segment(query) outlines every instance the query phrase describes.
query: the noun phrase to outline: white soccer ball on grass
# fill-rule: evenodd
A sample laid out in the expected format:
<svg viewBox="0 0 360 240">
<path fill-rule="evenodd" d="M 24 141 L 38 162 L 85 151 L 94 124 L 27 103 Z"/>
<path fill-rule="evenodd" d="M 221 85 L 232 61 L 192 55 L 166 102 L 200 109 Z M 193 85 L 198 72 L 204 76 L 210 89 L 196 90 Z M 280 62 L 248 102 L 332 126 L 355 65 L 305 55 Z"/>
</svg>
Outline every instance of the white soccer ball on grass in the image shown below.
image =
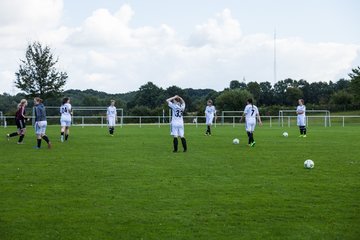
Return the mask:
<svg viewBox="0 0 360 240">
<path fill-rule="evenodd" d="M 309 159 L 305 161 L 304 164 L 304 168 L 309 169 L 315 168 L 314 167 L 314 161 L 310 159 Z"/>
<path fill-rule="evenodd" d="M 281 134 L 285 137 L 288 137 L 288 133 L 287 132 L 283 132 L 283 134 Z"/>
<path fill-rule="evenodd" d="M 239 142 L 240 142 L 238 138 L 234 138 L 233 140 L 233 144 L 239 144 Z"/>
</svg>

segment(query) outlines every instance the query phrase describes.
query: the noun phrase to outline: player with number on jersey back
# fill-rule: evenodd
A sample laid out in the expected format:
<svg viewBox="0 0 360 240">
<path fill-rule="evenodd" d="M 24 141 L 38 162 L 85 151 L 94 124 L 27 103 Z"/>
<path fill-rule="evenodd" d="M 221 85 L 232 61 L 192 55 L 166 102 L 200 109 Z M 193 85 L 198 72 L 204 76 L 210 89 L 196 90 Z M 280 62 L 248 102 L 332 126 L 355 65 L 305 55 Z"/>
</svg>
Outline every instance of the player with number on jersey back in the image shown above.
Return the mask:
<svg viewBox="0 0 360 240">
<path fill-rule="evenodd" d="M 248 99 L 247 102 L 247 104 L 244 110 L 244 112 L 240 120 L 240 123 L 245 115 L 245 126 L 248 137 L 248 145 L 252 147 L 256 146 L 255 145 L 255 142 L 253 133 L 255 129 L 256 123 L 256 119 L 258 119 L 260 127 L 262 124 L 260 116 L 258 109 L 253 103 L 252 99 Z"/>
<path fill-rule="evenodd" d="M 61 116 L 60 120 L 61 128 L 61 142 L 67 141 L 69 136 L 69 129 L 71 125 L 72 106 L 71 106 L 70 102 L 70 98 L 66 97 L 64 98 L 63 99 L 62 104 L 60 108 L 60 112 Z"/>
<path fill-rule="evenodd" d="M 185 152 L 187 151 L 187 145 L 186 140 L 184 136 L 184 130 L 183 113 L 185 109 L 185 102 L 180 96 L 176 95 L 174 96 L 169 98 L 165 101 L 169 104 L 168 105 L 172 110 L 171 130 L 171 134 L 173 137 L 173 152 L 177 152 L 178 150 L 178 137 L 180 137 L 182 144 L 184 153 Z"/>
</svg>

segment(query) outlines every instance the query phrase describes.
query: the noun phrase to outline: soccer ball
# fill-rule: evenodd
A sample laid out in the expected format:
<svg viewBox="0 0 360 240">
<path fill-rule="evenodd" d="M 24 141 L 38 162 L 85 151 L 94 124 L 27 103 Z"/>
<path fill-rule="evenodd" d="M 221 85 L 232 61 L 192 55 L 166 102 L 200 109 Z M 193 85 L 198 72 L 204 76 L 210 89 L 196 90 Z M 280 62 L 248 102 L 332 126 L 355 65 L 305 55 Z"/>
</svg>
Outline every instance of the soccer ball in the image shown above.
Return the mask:
<svg viewBox="0 0 360 240">
<path fill-rule="evenodd" d="M 287 132 L 283 132 L 283 134 L 281 134 L 285 137 L 288 137 L 288 133 Z"/>
<path fill-rule="evenodd" d="M 309 159 L 305 161 L 304 164 L 304 168 L 310 169 L 314 168 L 314 162 L 311 160 Z"/>
<path fill-rule="evenodd" d="M 239 139 L 235 138 L 234 140 L 233 138 L 233 144 L 239 144 Z"/>
</svg>

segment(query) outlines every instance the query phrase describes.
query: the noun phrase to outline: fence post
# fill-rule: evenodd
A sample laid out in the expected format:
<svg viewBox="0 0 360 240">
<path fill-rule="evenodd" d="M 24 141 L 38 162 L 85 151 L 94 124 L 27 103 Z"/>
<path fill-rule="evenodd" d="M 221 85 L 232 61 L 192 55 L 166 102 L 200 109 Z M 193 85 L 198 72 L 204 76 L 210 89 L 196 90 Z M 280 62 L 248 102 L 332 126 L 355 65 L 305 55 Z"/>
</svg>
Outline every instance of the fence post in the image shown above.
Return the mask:
<svg viewBox="0 0 360 240">
<path fill-rule="evenodd" d="M 290 117 L 288 115 L 288 126 L 290 129 Z"/>
</svg>

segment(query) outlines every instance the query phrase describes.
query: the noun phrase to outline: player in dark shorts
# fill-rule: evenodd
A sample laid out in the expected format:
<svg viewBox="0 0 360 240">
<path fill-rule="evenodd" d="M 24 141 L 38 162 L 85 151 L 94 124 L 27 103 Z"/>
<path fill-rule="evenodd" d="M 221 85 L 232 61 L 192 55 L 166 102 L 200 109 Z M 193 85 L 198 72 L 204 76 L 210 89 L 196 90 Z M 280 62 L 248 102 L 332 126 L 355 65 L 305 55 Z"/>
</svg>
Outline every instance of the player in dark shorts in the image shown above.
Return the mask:
<svg viewBox="0 0 360 240">
<path fill-rule="evenodd" d="M 23 140 L 26 132 L 26 123 L 25 108 L 27 105 L 28 104 L 26 99 L 22 99 L 18 105 L 18 109 L 15 116 L 15 120 L 17 127 L 17 132 L 15 132 L 8 134 L 7 135 L 8 140 L 12 137 L 18 136 L 19 134 L 19 139 L 17 143 L 18 144 L 23 144 Z"/>
</svg>

